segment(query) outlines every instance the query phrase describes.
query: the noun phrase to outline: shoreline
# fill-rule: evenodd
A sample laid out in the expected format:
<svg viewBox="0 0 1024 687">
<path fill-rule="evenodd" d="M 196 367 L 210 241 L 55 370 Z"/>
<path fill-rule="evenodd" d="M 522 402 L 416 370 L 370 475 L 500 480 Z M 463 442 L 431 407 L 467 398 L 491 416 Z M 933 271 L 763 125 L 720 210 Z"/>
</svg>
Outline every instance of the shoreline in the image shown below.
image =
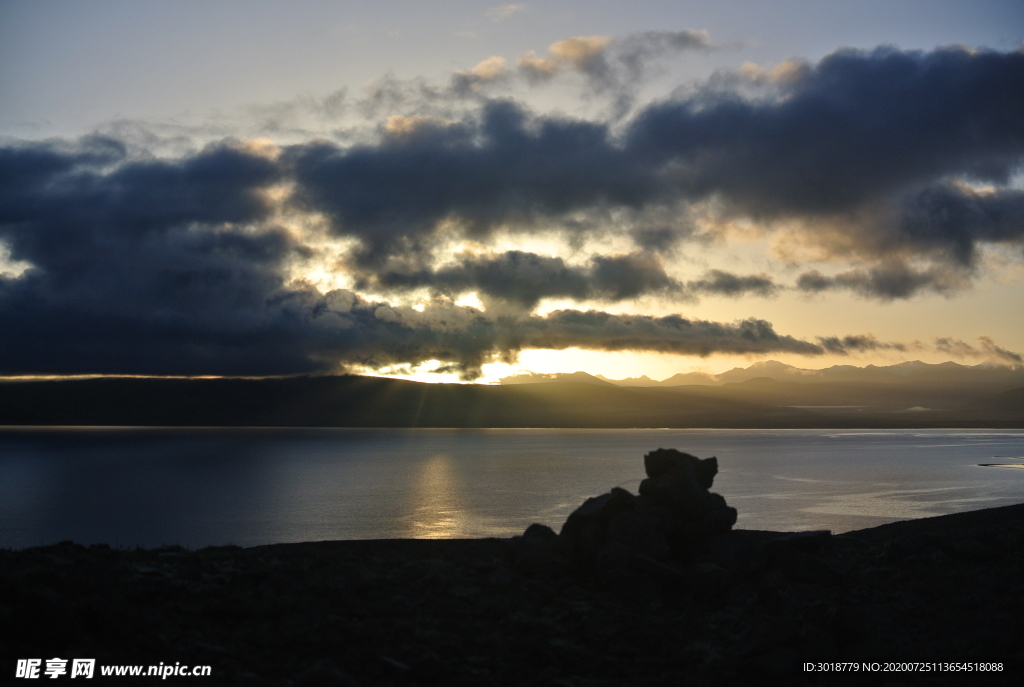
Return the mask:
<svg viewBox="0 0 1024 687">
<path fill-rule="evenodd" d="M 18 657 L 89 657 L 100 665 L 180 663 L 213 667 L 203 684 L 246 685 L 568 685 L 749 684 L 751 680 L 784 678 L 791 684 L 834 684 L 866 676 L 805 673 L 803 662 L 852 661 L 1002 662 L 1003 671 L 986 673 L 985 679 L 1010 682 L 1020 679 L 1024 656 L 1013 629 L 1024 610 L 1024 503 L 887 524 L 837 535 L 736 530 L 718 537 L 688 559 L 659 566 L 615 568 L 605 575 L 583 578 L 527 539 L 370 540 L 328 541 L 240 547 L 125 549 L 64 543 L 0 553 L 0 614 L 10 618 L 0 636 L 7 671 Z M 902 683 L 977 684 L 981 675 L 931 671 L 926 675 L 890 675 Z"/>
</svg>

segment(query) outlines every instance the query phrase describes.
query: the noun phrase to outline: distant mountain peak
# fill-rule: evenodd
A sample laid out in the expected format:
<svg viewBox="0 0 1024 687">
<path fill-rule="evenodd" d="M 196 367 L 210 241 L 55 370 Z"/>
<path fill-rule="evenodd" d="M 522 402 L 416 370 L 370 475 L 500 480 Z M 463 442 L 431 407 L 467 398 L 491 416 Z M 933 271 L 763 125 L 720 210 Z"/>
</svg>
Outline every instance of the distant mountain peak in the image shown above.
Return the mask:
<svg viewBox="0 0 1024 687">
<path fill-rule="evenodd" d="M 737 384 L 757 386 L 762 385 L 771 385 L 792 384 L 792 382 L 785 382 L 777 380 L 771 377 L 763 376 L 758 377 L 753 377 L 740 382 L 735 382 Z"/>
<path fill-rule="evenodd" d="M 750 367 L 746 368 L 749 370 L 756 369 L 779 370 L 794 370 L 801 369 L 775 360 L 768 360 L 766 361 L 761 361 L 753 363 Z"/>
<path fill-rule="evenodd" d="M 595 378 L 614 384 L 621 385 L 638 385 L 657 384 L 657 382 L 646 375 L 642 375 L 638 377 L 631 377 L 618 380 L 614 380 L 598 373 Z"/>
<path fill-rule="evenodd" d="M 585 383 L 606 386 L 615 386 L 611 382 L 582 371 L 570 373 L 536 373 L 528 371 L 527 372 L 502 378 L 498 381 L 501 385 L 507 385 L 562 382 Z"/>
<path fill-rule="evenodd" d="M 902 362 L 887 366 L 868 365 L 861 367 L 850 365 L 838 365 L 816 370 L 795 367 L 775 360 L 758 361 L 745 368 L 737 367 L 717 375 L 701 372 L 678 373 L 659 382 L 645 375 L 622 379 L 613 379 L 580 371 L 572 373 L 540 373 L 526 372 L 501 379 L 500 384 L 514 384 L 556 382 L 570 382 L 631 387 L 717 386 L 757 379 L 756 384 L 767 384 L 769 380 L 791 383 L 840 382 L 881 383 L 922 383 L 946 385 L 958 385 L 966 383 L 988 383 L 997 379 L 1024 377 L 1024 366 L 1010 366 L 994 361 L 986 361 L 978 365 L 967 366 L 951 361 L 933 364 L 918 360 Z"/>
</svg>

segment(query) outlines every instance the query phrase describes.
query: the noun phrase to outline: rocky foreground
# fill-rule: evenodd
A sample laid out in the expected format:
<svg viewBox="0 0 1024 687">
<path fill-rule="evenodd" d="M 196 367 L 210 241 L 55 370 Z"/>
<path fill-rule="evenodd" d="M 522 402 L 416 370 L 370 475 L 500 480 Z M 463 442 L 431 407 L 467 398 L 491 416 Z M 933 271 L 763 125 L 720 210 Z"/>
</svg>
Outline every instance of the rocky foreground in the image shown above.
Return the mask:
<svg viewBox="0 0 1024 687">
<path fill-rule="evenodd" d="M 1024 505 L 905 522 L 834 536 L 826 532 L 790 533 L 731 530 L 736 513 L 708 489 L 715 473 L 710 462 L 651 452 L 640 496 L 619 490 L 589 500 L 571 516 L 559 535 L 540 525 L 513 539 L 349 541 L 201 549 L 120 550 L 67 543 L 21 551 L 0 551 L 0 644 L 5 682 L 32 684 L 13 678 L 17 658 L 96 658 L 98 665 L 176 663 L 212 666 L 211 677 L 169 677 L 165 684 L 286 685 L 540 685 L 548 686 L 826 684 L 1021 684 L 1024 655 L 1020 626 L 1024 613 Z M 942 664 L 927 672 L 884 672 L 888 661 Z M 803 665 L 856 661 L 858 672 L 807 672 Z M 158 678 L 101 678 L 99 682 L 147 685 Z M 1002 665 L 1002 671 L 978 671 L 978 663 Z"/>
</svg>

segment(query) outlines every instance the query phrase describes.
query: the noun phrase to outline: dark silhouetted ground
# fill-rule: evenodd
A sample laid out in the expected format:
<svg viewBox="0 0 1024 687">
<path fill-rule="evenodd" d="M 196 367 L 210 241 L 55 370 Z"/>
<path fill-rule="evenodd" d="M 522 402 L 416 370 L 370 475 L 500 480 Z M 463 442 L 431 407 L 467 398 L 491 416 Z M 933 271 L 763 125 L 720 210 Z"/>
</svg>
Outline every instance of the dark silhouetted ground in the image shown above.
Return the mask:
<svg viewBox="0 0 1024 687">
<path fill-rule="evenodd" d="M 1024 611 L 1024 505 L 898 523 L 837 536 L 736 531 L 721 535 L 687 559 L 664 564 L 627 566 L 582 578 L 546 542 L 529 539 L 351 541 L 201 549 L 116 550 L 68 543 L 19 551 L 0 551 L 0 626 L 5 684 L 31 682 L 13 679 L 16 658 L 91 657 L 103 664 L 209 663 L 213 677 L 168 679 L 164 684 L 217 685 L 536 685 L 541 686 L 845 684 L 1020 684 L 1024 655 L 1020 626 Z M 803 661 L 1002 662 L 1002 673 L 805 673 Z M 155 684 L 155 678 L 109 678 L 115 684 Z"/>
</svg>

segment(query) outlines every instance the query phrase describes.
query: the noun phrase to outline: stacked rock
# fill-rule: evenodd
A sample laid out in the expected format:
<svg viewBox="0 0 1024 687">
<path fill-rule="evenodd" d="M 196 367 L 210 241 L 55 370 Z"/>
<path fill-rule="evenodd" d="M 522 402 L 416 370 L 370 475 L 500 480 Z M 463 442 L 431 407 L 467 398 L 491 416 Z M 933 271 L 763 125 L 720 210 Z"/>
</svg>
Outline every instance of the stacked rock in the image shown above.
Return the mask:
<svg viewBox="0 0 1024 687">
<path fill-rule="evenodd" d="M 709 491 L 718 469 L 716 457 L 703 459 L 672 449 L 658 449 L 643 456 L 647 478 L 641 482 L 638 496 L 618 487 L 606 494 L 588 499 L 568 517 L 558 536 L 558 543 L 577 570 L 591 571 L 601 558 L 627 553 L 655 561 L 663 561 L 684 556 L 705 538 L 729 531 L 736 522 L 737 510 L 726 505 L 724 497 Z"/>
</svg>

